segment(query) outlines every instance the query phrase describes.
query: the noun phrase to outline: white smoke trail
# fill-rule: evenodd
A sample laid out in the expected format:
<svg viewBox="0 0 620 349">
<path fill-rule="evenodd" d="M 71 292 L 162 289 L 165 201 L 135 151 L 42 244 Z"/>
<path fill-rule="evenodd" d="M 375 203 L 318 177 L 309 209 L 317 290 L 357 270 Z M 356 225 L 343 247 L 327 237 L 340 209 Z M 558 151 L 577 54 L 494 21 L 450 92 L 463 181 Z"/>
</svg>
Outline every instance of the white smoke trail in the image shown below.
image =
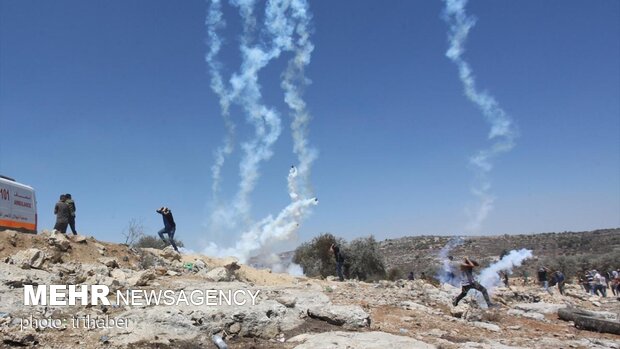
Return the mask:
<svg viewBox="0 0 620 349">
<path fill-rule="evenodd" d="M 226 135 L 223 144 L 216 149 L 215 154 L 215 162 L 211 168 L 212 174 L 212 189 L 214 200 L 217 202 L 221 179 L 221 171 L 224 165 L 226 159 L 234 150 L 235 126 L 230 116 L 229 110 L 231 103 L 231 96 L 226 87 L 221 73 L 222 65 L 217 58 L 222 46 L 222 40 L 218 34 L 218 31 L 226 26 L 223 16 L 220 0 L 212 0 L 209 9 L 205 23 L 207 27 L 207 32 L 209 44 L 209 50 L 205 57 L 211 77 L 211 89 L 216 93 L 219 98 L 220 107 L 226 130 Z"/>
<path fill-rule="evenodd" d="M 490 148 L 480 151 L 474 156 L 470 158 L 470 163 L 477 170 L 477 179 L 479 183 L 472 191 L 479 199 L 478 207 L 474 210 L 469 212 L 470 218 L 466 228 L 470 231 L 478 231 L 489 213 L 493 208 L 495 198 L 490 193 L 490 183 L 488 175 L 492 168 L 491 160 L 501 153 L 509 151 L 514 147 L 517 132 L 511 119 L 492 96 L 485 92 L 477 91 L 476 82 L 470 66 L 462 57 L 465 42 L 470 29 L 475 25 L 476 19 L 466 14 L 465 9 L 468 0 L 443 0 L 445 3 L 444 18 L 450 27 L 449 34 L 450 47 L 446 53 L 447 57 L 457 65 L 461 82 L 463 83 L 465 94 L 482 112 L 486 120 L 491 126 L 488 138 L 495 142 Z"/>
<path fill-rule="evenodd" d="M 212 75 L 212 88 L 218 94 L 227 129 L 227 135 L 224 145 L 216 150 L 216 161 L 212 168 L 214 193 L 217 194 L 221 179 L 221 171 L 225 158 L 233 151 L 234 125 L 229 118 L 229 107 L 232 102 L 239 104 L 246 116 L 247 121 L 254 126 L 254 137 L 242 144 L 243 153 L 239 168 L 241 179 L 235 196 L 231 205 L 223 206 L 216 201 L 217 206 L 212 212 L 210 224 L 215 231 L 225 227 L 229 229 L 235 228 L 239 222 L 250 222 L 250 205 L 249 196 L 255 187 L 259 174 L 259 164 L 273 157 L 272 147 L 281 134 L 281 121 L 278 112 L 262 103 L 262 95 L 258 77 L 259 72 L 284 51 L 292 50 L 292 38 L 295 26 L 294 17 L 286 15 L 290 9 L 290 0 L 272 0 L 267 2 L 265 10 L 264 29 L 258 39 L 253 40 L 253 34 L 256 29 L 256 19 L 254 15 L 255 0 L 239 0 L 231 1 L 232 5 L 238 7 L 243 24 L 244 32 L 240 45 L 242 60 L 240 71 L 230 77 L 230 88 L 226 89 L 220 71 L 221 66 L 215 59 L 222 43 L 216 31 L 224 25 L 220 2 L 216 0 L 211 3 L 207 20 L 207 29 L 211 45 L 207 58 Z"/>
<path fill-rule="evenodd" d="M 281 85 L 285 92 L 285 101 L 291 110 L 293 119 L 291 123 L 291 127 L 294 144 L 294 151 L 299 160 L 299 170 L 303 187 L 302 195 L 306 197 L 312 196 L 312 191 L 309 178 L 311 166 L 317 155 L 317 151 L 308 145 L 307 135 L 308 131 L 307 127 L 310 120 L 310 116 L 301 95 L 303 87 L 309 83 L 309 81 L 304 74 L 305 67 L 310 63 L 311 58 L 311 54 L 314 49 L 313 45 L 310 41 L 310 23 L 311 17 L 308 10 L 308 3 L 304 0 L 293 0 L 291 4 L 292 16 L 298 21 L 295 31 L 298 37 L 294 44 L 295 55 L 290 60 Z"/>
<path fill-rule="evenodd" d="M 459 272 L 458 270 L 453 270 L 452 260 L 450 260 L 449 255 L 450 251 L 464 243 L 464 239 L 461 237 L 452 237 L 440 251 L 438 255 L 442 267 L 437 276 L 437 279 L 442 283 L 446 283 L 450 284 L 454 286 L 458 286 L 460 281 Z"/>
<path fill-rule="evenodd" d="M 502 282 L 499 275 L 499 272 L 505 272 L 512 275 L 512 269 L 515 267 L 521 266 L 524 260 L 532 257 L 532 251 L 527 249 L 522 249 L 520 250 L 512 250 L 500 260 L 481 271 L 481 272 L 478 278 L 479 282 L 491 293 L 495 287 L 499 286 Z"/>
<path fill-rule="evenodd" d="M 283 265 L 277 255 L 271 252 L 273 244 L 293 240 L 303 219 L 310 213 L 310 208 L 319 202 L 311 196 L 309 181 L 310 166 L 316 157 L 316 152 L 307 145 L 307 126 L 310 119 L 304 102 L 301 97 L 301 89 L 308 82 L 304 75 L 304 68 L 309 62 L 313 46 L 309 40 L 310 14 L 306 0 L 270 0 L 266 3 L 264 23 L 258 42 L 251 35 L 256 29 L 256 20 L 253 12 L 255 0 L 230 0 L 238 9 L 243 22 L 244 32 L 240 45 L 242 60 L 240 71 L 230 77 L 230 88 L 226 89 L 220 71 L 220 67 L 214 58 L 220 50 L 221 42 L 216 31 L 223 26 L 220 1 L 212 2 L 207 21 L 208 33 L 212 46 L 206 58 L 212 73 L 212 89 L 218 94 L 222 111 L 226 119 L 231 103 L 239 105 L 246 115 L 246 119 L 254 128 L 254 137 L 242 145 L 243 154 L 240 164 L 240 181 L 237 192 L 231 204 L 227 206 L 218 205 L 211 215 L 211 226 L 218 228 L 235 229 L 240 221 L 249 222 L 250 203 L 249 196 L 256 184 L 259 174 L 259 164 L 273 156 L 272 146 L 281 134 L 280 118 L 277 112 L 263 104 L 258 76 L 260 71 L 285 51 L 295 52 L 283 76 L 282 86 L 285 92 L 285 101 L 292 111 L 293 119 L 292 126 L 295 152 L 299 158 L 300 170 L 292 165 L 288 178 L 288 186 L 291 203 L 275 217 L 269 215 L 242 234 L 233 247 L 223 249 L 212 243 L 205 249 L 205 253 L 217 256 L 234 256 L 244 263 L 251 257 L 258 256 L 260 263 L 276 268 Z M 216 157 L 213 174 L 219 176 L 225 158 L 231 151 L 226 142 Z M 303 189 L 301 193 L 298 184 L 298 175 L 303 180 Z M 234 136 L 234 124 L 230 129 Z"/>
</svg>

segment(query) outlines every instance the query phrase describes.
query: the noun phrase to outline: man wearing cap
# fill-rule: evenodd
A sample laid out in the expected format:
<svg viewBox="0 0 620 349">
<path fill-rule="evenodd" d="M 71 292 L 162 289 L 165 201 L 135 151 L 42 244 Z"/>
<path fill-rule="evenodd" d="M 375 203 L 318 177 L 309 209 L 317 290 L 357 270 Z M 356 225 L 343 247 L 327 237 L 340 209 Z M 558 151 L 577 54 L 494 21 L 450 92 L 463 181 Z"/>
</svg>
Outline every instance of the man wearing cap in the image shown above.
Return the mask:
<svg viewBox="0 0 620 349">
<path fill-rule="evenodd" d="M 164 237 L 164 234 L 168 234 L 169 242 L 173 247 L 175 251 L 179 252 L 174 240 L 174 236 L 176 229 L 176 225 L 174 221 L 173 216 L 169 208 L 165 207 L 161 207 L 160 209 L 156 210 L 156 212 L 161 214 L 163 218 L 164 226 L 165 227 L 158 232 L 159 237 L 166 243 L 168 243 Z"/>
</svg>

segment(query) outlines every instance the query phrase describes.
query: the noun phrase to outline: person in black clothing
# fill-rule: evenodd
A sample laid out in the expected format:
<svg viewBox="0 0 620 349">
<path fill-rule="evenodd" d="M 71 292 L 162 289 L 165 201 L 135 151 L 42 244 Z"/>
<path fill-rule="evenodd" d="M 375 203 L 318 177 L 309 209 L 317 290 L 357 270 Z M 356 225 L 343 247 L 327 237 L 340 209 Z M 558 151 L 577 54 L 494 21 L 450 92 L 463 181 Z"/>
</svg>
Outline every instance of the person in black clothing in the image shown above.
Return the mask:
<svg viewBox="0 0 620 349">
<path fill-rule="evenodd" d="M 538 277 L 539 285 L 544 288 L 547 292 L 551 294 L 551 292 L 549 288 L 548 275 L 549 270 L 546 266 L 541 266 L 538 270 L 537 275 L 538 273 Z"/>
<path fill-rule="evenodd" d="M 180 252 L 179 251 L 174 240 L 174 236 L 176 229 L 176 225 L 174 221 L 173 216 L 169 208 L 165 207 L 161 207 L 160 209 L 156 210 L 156 212 L 161 214 L 163 218 L 164 226 L 165 227 L 158 232 L 159 237 L 166 243 L 168 243 L 164 237 L 164 234 L 168 234 L 169 242 L 173 247 L 175 251 Z"/>
<path fill-rule="evenodd" d="M 339 247 L 335 244 L 330 245 L 330 251 L 334 253 L 334 255 L 336 263 L 336 270 L 340 281 L 344 281 L 344 277 L 342 269 L 343 267 L 344 261 L 344 257 L 340 251 Z"/>
<path fill-rule="evenodd" d="M 408 275 L 407 279 L 410 281 L 414 280 L 414 274 L 412 270 Z"/>
<path fill-rule="evenodd" d="M 77 235 L 77 231 L 75 226 L 76 208 L 75 202 L 72 198 L 71 194 L 67 193 L 68 194 L 65 194 L 66 199 L 65 203 L 69 206 L 71 214 L 69 217 L 69 221 L 68 223 L 73 235 Z"/>
<path fill-rule="evenodd" d="M 56 204 L 54 208 L 54 213 L 57 217 L 54 229 L 66 235 L 67 228 L 71 214 L 69 205 L 65 202 L 67 197 L 63 194 L 64 195 L 60 195 L 59 201 Z"/>
</svg>

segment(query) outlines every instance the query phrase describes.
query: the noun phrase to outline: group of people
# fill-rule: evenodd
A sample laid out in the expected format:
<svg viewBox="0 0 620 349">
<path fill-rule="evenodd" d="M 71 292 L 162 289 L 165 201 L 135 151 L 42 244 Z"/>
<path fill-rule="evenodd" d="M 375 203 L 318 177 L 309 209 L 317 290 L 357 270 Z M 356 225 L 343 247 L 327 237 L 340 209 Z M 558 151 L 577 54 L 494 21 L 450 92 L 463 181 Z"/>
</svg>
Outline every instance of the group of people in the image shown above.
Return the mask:
<svg viewBox="0 0 620 349">
<path fill-rule="evenodd" d="M 603 297 L 607 297 L 607 289 L 610 288 L 614 296 L 620 296 L 620 269 L 607 272 L 600 272 L 594 268 L 593 270 L 587 271 L 584 274 L 580 279 L 580 283 L 586 292 L 592 295 L 598 295 Z"/>
<path fill-rule="evenodd" d="M 75 225 L 76 207 L 75 202 L 72 198 L 71 194 L 62 194 L 59 199 L 54 208 L 54 213 L 56 216 L 56 221 L 54 229 L 59 232 L 65 234 L 67 233 L 67 228 L 70 227 L 73 235 L 77 235 L 77 231 Z M 179 252 L 174 237 L 176 230 L 176 225 L 171 210 L 167 207 L 162 206 L 155 211 L 162 215 L 164 226 L 158 233 L 159 237 L 167 244 L 169 244 L 173 247 L 175 251 Z M 164 236 L 163 235 L 168 235 L 168 242 Z"/>
<path fill-rule="evenodd" d="M 72 198 L 71 194 L 61 194 L 59 200 L 56 204 L 54 208 L 54 213 L 56 216 L 56 222 L 53 230 L 59 231 L 65 235 L 69 226 L 74 236 L 78 234 L 75 226 L 76 208 L 75 202 Z"/>
<path fill-rule="evenodd" d="M 475 280 L 473 272 L 474 268 L 479 266 L 478 262 L 466 256 L 461 263 L 454 264 L 455 269 L 459 270 L 461 274 L 461 292 L 453 301 L 453 306 L 457 306 L 460 301 L 468 294 L 471 289 L 474 289 L 482 293 L 488 307 L 496 307 L 496 304 L 492 303 L 485 287 Z M 340 281 L 344 281 L 343 268 L 345 259 L 344 255 L 336 244 L 331 244 L 329 251 L 334 254 L 336 265 L 336 272 Z M 410 272 L 408 276 L 408 280 L 413 280 L 414 278 L 413 272 Z M 452 255 L 449 260 L 453 260 Z"/>
<path fill-rule="evenodd" d="M 564 295 L 564 288 L 566 280 L 565 276 L 562 271 L 558 270 L 553 272 L 548 268 L 542 265 L 538 270 L 537 274 L 538 278 L 539 285 L 545 289 L 548 293 L 552 294 L 550 287 L 557 285 L 559 291 L 561 295 Z"/>
</svg>

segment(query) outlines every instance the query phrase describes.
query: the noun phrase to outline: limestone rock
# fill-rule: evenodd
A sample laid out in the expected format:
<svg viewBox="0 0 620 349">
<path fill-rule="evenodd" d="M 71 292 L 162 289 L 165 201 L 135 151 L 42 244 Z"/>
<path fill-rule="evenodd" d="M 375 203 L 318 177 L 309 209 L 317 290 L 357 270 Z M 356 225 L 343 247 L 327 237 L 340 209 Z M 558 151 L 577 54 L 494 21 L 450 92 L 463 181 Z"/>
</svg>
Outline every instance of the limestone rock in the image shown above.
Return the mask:
<svg viewBox="0 0 620 349">
<path fill-rule="evenodd" d="M 6 230 L 5 233 L 8 233 L 8 236 L 7 240 L 11 246 L 16 247 L 17 243 L 17 237 L 19 233 L 17 231 L 11 230 Z"/>
<path fill-rule="evenodd" d="M 296 299 L 294 296 L 288 295 L 284 295 L 277 298 L 276 297 L 276 301 L 285 306 L 288 308 L 294 308 L 296 303 Z"/>
<path fill-rule="evenodd" d="M 231 281 L 235 279 L 235 276 L 230 274 L 228 270 L 224 267 L 217 267 L 207 273 L 206 273 L 205 277 L 209 280 L 216 282 L 227 281 Z"/>
<path fill-rule="evenodd" d="M 198 271 L 203 270 L 207 268 L 207 264 L 202 260 L 198 259 L 196 259 L 193 266 L 193 270 Z"/>
<path fill-rule="evenodd" d="M 171 261 L 181 261 L 181 254 L 173 249 L 174 248 L 170 246 L 166 246 L 162 251 L 161 255 L 162 257 Z"/>
<path fill-rule="evenodd" d="M 54 284 L 54 275 L 44 270 L 30 269 L 32 270 L 24 270 L 15 265 L 0 263 L 0 282 L 12 288 L 21 288 L 25 284 L 33 284 L 35 285 Z"/>
<path fill-rule="evenodd" d="M 500 332 L 501 330 L 499 326 L 494 324 L 486 323 L 487 322 L 474 321 L 472 324 L 476 327 L 486 329 L 493 332 Z"/>
<path fill-rule="evenodd" d="M 110 273 L 110 277 L 122 284 L 126 282 L 127 280 L 127 275 L 123 270 L 116 268 L 118 269 L 113 269 Z"/>
<path fill-rule="evenodd" d="M 327 332 L 318 334 L 303 334 L 289 339 L 288 342 L 305 342 L 294 347 L 296 349 L 321 349 L 344 348 L 357 348 L 374 349 L 397 348 L 420 349 L 436 349 L 434 345 L 428 344 L 409 337 L 392 335 L 384 332 Z"/>
<path fill-rule="evenodd" d="M 29 249 L 20 251 L 14 255 L 10 257 L 10 261 L 14 264 L 18 266 L 23 269 L 28 269 L 32 268 L 39 269 L 43 266 L 44 263 L 47 258 L 46 254 L 42 251 L 38 249 L 31 248 Z"/>
<path fill-rule="evenodd" d="M 75 243 L 86 244 L 87 242 L 87 240 L 85 236 L 81 235 L 74 235 L 72 239 Z"/>
<path fill-rule="evenodd" d="M 370 325 L 370 316 L 358 306 L 350 305 L 327 305 L 329 306 L 313 307 L 309 308 L 307 311 L 308 316 L 325 321 L 331 324 L 341 326 L 348 328 L 355 328 L 366 327 Z"/>
<path fill-rule="evenodd" d="M 99 258 L 98 261 L 108 267 L 113 269 L 119 267 L 119 265 L 116 259 L 115 258 L 107 257 L 101 257 L 103 258 Z"/>
<path fill-rule="evenodd" d="M 68 239 L 65 234 L 60 233 L 55 231 L 54 231 L 49 235 L 48 239 L 48 243 L 52 246 L 63 252 L 69 250 L 71 247 L 70 241 Z"/>
<path fill-rule="evenodd" d="M 526 312 L 535 312 L 545 314 L 557 313 L 560 308 L 564 308 L 566 306 L 563 304 L 554 304 L 542 302 L 536 303 L 520 303 L 513 305 L 513 308 L 525 311 Z"/>
<path fill-rule="evenodd" d="M 149 281 L 155 279 L 156 275 L 154 271 L 150 270 L 145 270 L 137 273 L 128 280 L 129 284 L 133 286 L 144 286 L 148 285 Z"/>
</svg>

